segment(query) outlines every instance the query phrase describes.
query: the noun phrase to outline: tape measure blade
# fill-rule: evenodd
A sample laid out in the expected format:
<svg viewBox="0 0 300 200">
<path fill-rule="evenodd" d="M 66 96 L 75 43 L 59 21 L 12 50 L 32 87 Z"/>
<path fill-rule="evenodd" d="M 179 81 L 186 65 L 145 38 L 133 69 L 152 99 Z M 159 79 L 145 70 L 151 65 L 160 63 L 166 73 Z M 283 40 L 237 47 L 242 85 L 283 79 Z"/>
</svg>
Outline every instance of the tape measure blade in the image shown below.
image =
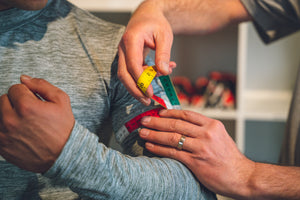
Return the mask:
<svg viewBox="0 0 300 200">
<path fill-rule="evenodd" d="M 178 105 L 180 105 L 180 103 L 178 99 L 177 94 L 174 88 L 174 86 L 169 76 L 160 76 L 159 78 L 163 86 L 167 96 L 168 97 L 170 101 L 173 106 Z"/>
<path fill-rule="evenodd" d="M 148 88 L 152 81 L 155 77 L 157 73 L 155 69 L 154 70 L 154 66 L 150 66 L 146 68 L 143 72 L 139 78 L 137 82 L 138 87 L 142 90 L 143 93 L 146 93 L 147 88 Z"/>
</svg>

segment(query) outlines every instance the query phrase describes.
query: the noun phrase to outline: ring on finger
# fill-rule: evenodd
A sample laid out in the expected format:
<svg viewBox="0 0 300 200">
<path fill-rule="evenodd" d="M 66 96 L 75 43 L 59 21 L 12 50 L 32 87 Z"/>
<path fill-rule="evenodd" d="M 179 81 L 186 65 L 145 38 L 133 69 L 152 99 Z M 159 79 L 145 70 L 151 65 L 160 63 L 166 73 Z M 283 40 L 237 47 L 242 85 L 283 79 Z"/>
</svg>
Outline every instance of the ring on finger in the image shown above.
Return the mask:
<svg viewBox="0 0 300 200">
<path fill-rule="evenodd" d="M 177 149 L 180 150 L 184 149 L 183 148 L 183 145 L 186 137 L 183 135 L 182 135 L 177 145 Z"/>
</svg>

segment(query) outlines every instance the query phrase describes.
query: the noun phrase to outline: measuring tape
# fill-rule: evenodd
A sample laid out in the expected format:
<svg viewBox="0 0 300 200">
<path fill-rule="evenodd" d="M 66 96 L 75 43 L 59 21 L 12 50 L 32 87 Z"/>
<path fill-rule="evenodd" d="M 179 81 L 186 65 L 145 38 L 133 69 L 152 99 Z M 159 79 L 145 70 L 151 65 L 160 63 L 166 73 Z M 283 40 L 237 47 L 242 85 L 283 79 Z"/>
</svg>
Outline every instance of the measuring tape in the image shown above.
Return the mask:
<svg viewBox="0 0 300 200">
<path fill-rule="evenodd" d="M 125 127 L 126 127 L 129 133 L 130 133 L 135 130 L 141 126 L 141 122 L 140 124 L 141 119 L 145 116 L 148 116 L 159 117 L 159 111 L 163 109 L 164 108 L 160 107 L 158 108 L 144 112 L 139 115 L 135 117 L 129 121 L 125 123 Z"/>
<path fill-rule="evenodd" d="M 145 112 L 140 114 L 127 122 L 125 124 L 116 134 L 118 142 L 122 142 L 124 138 L 125 139 L 127 135 L 142 126 L 141 125 L 140 121 L 143 117 L 148 116 L 160 117 L 159 116 L 159 111 L 165 108 L 171 108 L 180 109 L 180 104 L 175 90 L 171 80 L 169 76 L 160 76 L 158 80 L 159 85 L 163 87 L 165 92 L 161 93 L 161 96 L 155 95 L 152 96 L 152 99 L 161 105 L 163 107 L 156 108 Z M 157 73 L 154 66 L 151 66 L 146 68 L 140 77 L 137 82 L 138 87 L 145 93 L 147 89 L 150 85 L 152 81 L 155 77 Z"/>
<path fill-rule="evenodd" d="M 167 96 L 169 100 L 173 107 L 174 105 L 176 109 L 176 106 L 180 107 L 180 102 L 179 102 L 177 94 L 174 88 L 174 86 L 169 76 L 160 76 L 159 78 L 162 84 Z"/>
<path fill-rule="evenodd" d="M 143 72 L 139 78 L 137 82 L 138 87 L 142 90 L 143 93 L 146 93 L 147 88 L 148 88 L 152 81 L 155 77 L 157 73 L 153 66 L 150 66 L 146 68 Z"/>
<path fill-rule="evenodd" d="M 168 99 L 173 107 L 178 108 L 180 107 L 180 103 L 178 99 L 177 95 L 172 82 L 169 76 L 160 76 L 159 79 L 166 93 Z M 139 87 L 144 94 L 145 94 L 147 89 L 150 85 L 152 81 L 155 77 L 157 73 L 155 69 L 155 66 L 148 66 L 143 72 L 139 78 L 137 82 L 138 87 Z M 155 95 L 153 95 L 152 99 L 161 105 L 165 108 L 167 108 L 167 106 L 164 100 L 161 98 Z"/>
</svg>

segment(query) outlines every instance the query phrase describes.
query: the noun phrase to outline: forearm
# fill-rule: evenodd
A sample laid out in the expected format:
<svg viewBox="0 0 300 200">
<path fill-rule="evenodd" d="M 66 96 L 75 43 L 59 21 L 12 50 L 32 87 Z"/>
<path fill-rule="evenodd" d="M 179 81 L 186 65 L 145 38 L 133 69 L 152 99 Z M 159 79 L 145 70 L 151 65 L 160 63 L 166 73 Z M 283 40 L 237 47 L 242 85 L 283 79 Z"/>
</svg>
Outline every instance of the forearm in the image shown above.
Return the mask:
<svg viewBox="0 0 300 200">
<path fill-rule="evenodd" d="M 250 20 L 251 18 L 246 10 L 240 0 L 174 0 L 147 0 L 140 6 L 147 6 L 149 10 L 152 10 L 158 13 L 162 12 L 169 22 L 175 34 L 179 33 L 188 33 L 193 34 L 197 33 L 202 34 L 207 34 L 218 30 L 230 24 L 232 24 Z"/>
<path fill-rule="evenodd" d="M 143 157 L 129 157 L 111 149 L 107 148 L 102 144 L 98 142 L 98 138 L 77 123 L 75 127 L 78 130 L 72 134 L 62 153 L 54 165 L 45 175 L 48 177 L 67 183 L 70 188 L 84 197 L 94 198 L 125 199 L 195 199 L 206 195 L 211 197 L 211 193 L 207 193 L 198 183 L 188 169 L 178 162 L 170 159 L 163 159 Z"/>
<path fill-rule="evenodd" d="M 259 163 L 256 163 L 255 168 L 251 177 L 249 181 L 249 186 L 252 192 L 251 199 L 300 199 L 300 167 L 287 167 L 275 165 Z"/>
</svg>

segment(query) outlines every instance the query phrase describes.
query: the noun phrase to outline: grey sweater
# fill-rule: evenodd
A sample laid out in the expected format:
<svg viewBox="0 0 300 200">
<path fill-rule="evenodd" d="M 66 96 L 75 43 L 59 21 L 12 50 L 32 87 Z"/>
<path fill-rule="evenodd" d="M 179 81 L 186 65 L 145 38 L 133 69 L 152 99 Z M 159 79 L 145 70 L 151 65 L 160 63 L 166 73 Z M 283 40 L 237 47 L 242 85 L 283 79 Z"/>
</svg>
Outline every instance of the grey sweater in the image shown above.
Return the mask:
<svg viewBox="0 0 300 200">
<path fill-rule="evenodd" d="M 215 195 L 202 187 L 192 174 L 183 164 L 171 159 L 144 156 L 146 153 L 136 131 L 129 133 L 124 127 L 124 123 L 143 112 L 159 107 L 153 104 L 147 108 L 130 96 L 117 77 L 117 46 L 125 27 L 103 21 L 63 0 L 49 0 L 45 9 L 38 11 L 25 11 L 17 9 L 12 9 L 0 12 L 0 94 L 4 94 L 11 85 L 19 82 L 20 74 L 26 74 L 33 77 L 44 78 L 54 85 L 62 89 L 70 96 L 72 108 L 76 121 L 73 131 L 62 152 L 50 170 L 42 175 L 24 171 L 4 161 L 0 161 L 0 199 L 75 199 L 79 197 L 86 199 L 203 199 L 215 199 Z M 111 127 L 115 133 L 117 140 L 130 155 L 126 155 L 105 146 L 112 132 Z M 154 80 L 154 87 L 157 94 L 161 96 L 165 94 L 159 83 L 159 80 Z M 71 192 L 68 188 L 77 193 Z"/>
</svg>

